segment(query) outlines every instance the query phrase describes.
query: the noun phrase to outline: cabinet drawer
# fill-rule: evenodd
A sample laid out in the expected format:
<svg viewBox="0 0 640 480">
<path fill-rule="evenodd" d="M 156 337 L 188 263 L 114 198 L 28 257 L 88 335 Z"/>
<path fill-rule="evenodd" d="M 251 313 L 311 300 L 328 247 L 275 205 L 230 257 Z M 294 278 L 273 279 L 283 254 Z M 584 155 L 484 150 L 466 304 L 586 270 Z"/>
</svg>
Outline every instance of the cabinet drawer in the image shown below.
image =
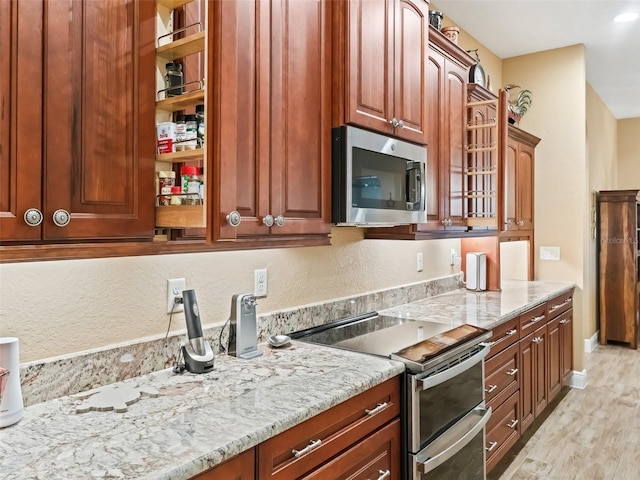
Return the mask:
<svg viewBox="0 0 640 480">
<path fill-rule="evenodd" d="M 520 317 L 517 317 L 497 326 L 492 329 L 492 337 L 490 338 L 491 348 L 488 359 L 495 356 L 503 350 L 518 341 L 520 337 Z"/>
<path fill-rule="evenodd" d="M 521 327 L 520 338 L 524 338 L 540 326 L 546 323 L 547 302 L 524 313 L 520 317 L 520 325 Z"/>
<path fill-rule="evenodd" d="M 547 302 L 548 307 L 547 314 L 548 318 L 550 319 L 555 317 L 571 308 L 573 303 L 573 290 L 552 299 Z"/>
<path fill-rule="evenodd" d="M 399 415 L 400 409 L 400 377 L 395 377 L 304 422 L 258 445 L 258 479 L 284 479 L 299 478 L 358 441 Z"/>
<path fill-rule="evenodd" d="M 496 409 L 493 413 L 487 424 L 486 445 L 486 463 L 488 473 L 516 442 L 520 436 L 520 426 L 518 422 L 519 398 L 519 392 L 515 392 L 512 396 Z"/>
<path fill-rule="evenodd" d="M 514 344 L 485 362 L 485 402 L 494 408 L 512 395 L 519 387 L 520 376 L 519 367 L 519 343 Z"/>
<path fill-rule="evenodd" d="M 334 479 L 365 480 L 383 478 L 390 480 L 401 479 L 400 448 L 400 419 L 396 420 L 379 430 L 334 459 L 302 478 L 306 480 L 315 480 Z"/>
</svg>

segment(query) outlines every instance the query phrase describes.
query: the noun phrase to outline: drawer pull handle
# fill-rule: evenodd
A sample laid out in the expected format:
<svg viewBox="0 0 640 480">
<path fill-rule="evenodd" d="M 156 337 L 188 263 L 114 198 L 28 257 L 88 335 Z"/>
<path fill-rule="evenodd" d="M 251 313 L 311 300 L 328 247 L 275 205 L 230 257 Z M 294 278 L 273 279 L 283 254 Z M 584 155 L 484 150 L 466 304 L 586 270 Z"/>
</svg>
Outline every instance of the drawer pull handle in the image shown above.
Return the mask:
<svg viewBox="0 0 640 480">
<path fill-rule="evenodd" d="M 518 371 L 517 367 L 510 370 L 511 371 L 506 372 L 507 375 L 514 376 Z"/>
<path fill-rule="evenodd" d="M 373 415 L 377 413 L 383 409 L 387 407 L 387 402 L 383 402 L 385 403 L 378 403 L 376 407 L 370 410 L 369 409 L 365 409 L 365 413 L 368 415 Z"/>
<path fill-rule="evenodd" d="M 536 323 L 544 319 L 545 317 L 544 315 L 540 315 L 540 316 L 533 317 L 530 321 L 530 323 Z"/>
<path fill-rule="evenodd" d="M 391 474 L 390 470 L 382 471 L 384 470 L 379 470 L 379 475 L 380 475 L 377 480 L 383 480 L 390 477 L 391 475 Z"/>
<path fill-rule="evenodd" d="M 313 441 L 313 440 L 310 441 L 308 446 L 301 450 L 300 451 L 293 449 L 292 452 L 295 458 L 299 458 L 303 455 L 304 455 L 308 453 L 314 449 L 320 446 L 322 442 L 319 438 L 318 440 Z"/>
<path fill-rule="evenodd" d="M 513 419 L 512 421 L 507 424 L 507 427 L 514 429 L 517 425 L 518 424 L 518 420 L 517 419 Z"/>
<path fill-rule="evenodd" d="M 559 323 L 564 325 L 565 324 L 569 323 L 569 320 L 567 319 L 563 319 L 559 321 Z"/>
<path fill-rule="evenodd" d="M 490 452 L 497 446 L 498 442 L 489 442 L 489 447 L 485 447 L 485 450 L 488 452 Z"/>
<path fill-rule="evenodd" d="M 517 330 L 515 329 L 510 329 L 512 330 L 508 330 L 505 334 L 507 336 L 511 336 L 516 334 L 517 332 Z"/>
<path fill-rule="evenodd" d="M 488 389 L 485 389 L 486 394 L 487 393 L 491 393 L 497 389 L 499 387 L 496 385 L 490 385 Z"/>
<path fill-rule="evenodd" d="M 550 310 L 553 311 L 557 310 L 557 309 L 562 307 L 567 304 L 571 302 L 571 297 L 559 304 L 556 304 L 552 305 Z"/>
</svg>

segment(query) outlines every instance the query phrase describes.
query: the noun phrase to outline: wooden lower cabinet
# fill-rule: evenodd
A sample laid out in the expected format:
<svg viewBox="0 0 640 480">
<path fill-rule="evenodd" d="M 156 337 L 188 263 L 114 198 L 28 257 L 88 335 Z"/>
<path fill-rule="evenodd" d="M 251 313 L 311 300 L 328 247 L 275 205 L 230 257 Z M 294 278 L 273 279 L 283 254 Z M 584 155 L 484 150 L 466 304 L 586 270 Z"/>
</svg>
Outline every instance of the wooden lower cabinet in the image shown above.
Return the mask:
<svg viewBox="0 0 640 480">
<path fill-rule="evenodd" d="M 192 478 L 191 480 L 253 480 L 255 477 L 255 449 L 252 448 L 221 464 L 212 469 L 207 471 Z"/>
<path fill-rule="evenodd" d="M 257 447 L 258 479 L 272 479 L 287 480 L 304 476 L 309 474 L 332 458 L 359 442 L 368 439 L 375 431 L 400 416 L 400 377 L 396 377 L 366 391 L 262 443 Z M 374 448 L 373 443 L 366 448 Z"/>
<path fill-rule="evenodd" d="M 301 478 L 305 480 L 346 479 L 352 480 L 361 479 L 372 479 L 383 478 L 391 480 L 401 478 L 400 443 L 401 438 L 400 421 L 397 419 L 392 422 L 321 467 Z"/>
<path fill-rule="evenodd" d="M 494 468 L 497 463 L 514 444 L 520 438 L 519 407 L 519 392 L 516 391 L 503 403 L 493 410 L 492 415 L 487 424 L 486 431 L 486 466 L 487 472 Z"/>
<path fill-rule="evenodd" d="M 521 379 L 521 420 L 523 433 L 532 423 L 534 419 L 541 413 L 548 403 L 547 380 L 547 354 L 548 336 L 547 325 L 545 324 L 520 341 L 520 350 L 522 374 Z"/>
</svg>

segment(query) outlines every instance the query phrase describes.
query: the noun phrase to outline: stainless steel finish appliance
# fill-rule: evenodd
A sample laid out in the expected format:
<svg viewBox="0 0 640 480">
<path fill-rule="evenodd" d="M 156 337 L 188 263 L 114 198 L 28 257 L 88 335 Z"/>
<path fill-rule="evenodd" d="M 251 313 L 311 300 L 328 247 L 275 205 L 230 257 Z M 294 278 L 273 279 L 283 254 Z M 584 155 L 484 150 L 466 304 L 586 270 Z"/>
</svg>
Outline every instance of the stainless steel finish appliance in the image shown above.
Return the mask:
<svg viewBox="0 0 640 480">
<path fill-rule="evenodd" d="M 195 290 L 183 290 L 182 294 L 183 298 L 186 326 L 187 324 L 188 343 L 182 346 L 182 353 L 185 363 L 185 367 L 189 372 L 196 373 L 205 373 L 213 370 L 214 364 L 214 354 L 208 342 L 204 339 L 202 331 L 198 305 L 195 294 Z"/>
<path fill-rule="evenodd" d="M 484 359 L 491 347 L 483 342 L 491 336 L 491 332 L 471 325 L 453 325 L 380 315 L 372 313 L 293 333 L 292 338 L 308 342 L 388 357 L 405 363 L 403 402 L 403 446 L 404 466 L 403 477 L 413 480 L 452 479 L 481 480 L 485 478 L 485 461 L 484 428 L 491 414 L 484 404 Z"/>
<path fill-rule="evenodd" d="M 334 224 L 357 226 L 387 226 L 426 222 L 426 170 L 427 150 L 425 146 L 410 143 L 350 126 L 343 126 L 332 129 L 332 219 Z"/>
<path fill-rule="evenodd" d="M 246 359 L 256 357 L 262 354 L 257 348 L 256 296 L 249 294 L 235 294 L 232 298 L 230 321 L 229 342 L 229 354 L 237 357 Z"/>
<path fill-rule="evenodd" d="M 466 255 L 466 289 L 477 291 L 482 291 L 486 290 L 486 254 L 482 252 L 468 252 Z"/>
</svg>

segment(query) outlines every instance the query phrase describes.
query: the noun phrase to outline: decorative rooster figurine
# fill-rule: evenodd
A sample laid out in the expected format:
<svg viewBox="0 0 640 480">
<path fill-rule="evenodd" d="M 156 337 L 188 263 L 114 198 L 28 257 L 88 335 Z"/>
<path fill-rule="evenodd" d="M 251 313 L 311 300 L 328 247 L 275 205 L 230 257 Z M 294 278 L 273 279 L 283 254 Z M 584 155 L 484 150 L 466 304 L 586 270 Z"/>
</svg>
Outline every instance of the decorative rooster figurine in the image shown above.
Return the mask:
<svg viewBox="0 0 640 480">
<path fill-rule="evenodd" d="M 513 84 L 507 84 L 504 88 L 509 96 L 509 103 L 508 107 L 509 111 L 509 122 L 512 123 L 519 124 L 520 119 L 525 114 L 532 103 L 532 93 L 529 89 L 520 90 L 514 102 L 510 98 L 511 93 L 510 90 L 516 88 L 521 88 L 520 86 Z"/>
</svg>

